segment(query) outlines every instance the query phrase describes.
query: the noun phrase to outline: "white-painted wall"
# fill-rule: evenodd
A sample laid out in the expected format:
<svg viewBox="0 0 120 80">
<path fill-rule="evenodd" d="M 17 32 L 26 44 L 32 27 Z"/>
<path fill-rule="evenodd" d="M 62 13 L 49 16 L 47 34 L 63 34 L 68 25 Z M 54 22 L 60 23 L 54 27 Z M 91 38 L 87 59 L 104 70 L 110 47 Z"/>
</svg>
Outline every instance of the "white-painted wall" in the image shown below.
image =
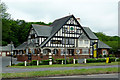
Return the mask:
<svg viewBox="0 0 120 80">
<path fill-rule="evenodd" d="M 78 47 L 86 47 L 90 48 L 90 41 L 87 36 L 83 33 L 78 40 Z M 86 42 L 87 40 L 87 44 Z"/>
<path fill-rule="evenodd" d="M 78 47 L 88 47 L 89 49 L 90 45 L 90 40 L 89 39 L 85 39 L 89 42 L 87 43 L 84 41 L 86 40 L 80 39 L 78 41 Z"/>
</svg>

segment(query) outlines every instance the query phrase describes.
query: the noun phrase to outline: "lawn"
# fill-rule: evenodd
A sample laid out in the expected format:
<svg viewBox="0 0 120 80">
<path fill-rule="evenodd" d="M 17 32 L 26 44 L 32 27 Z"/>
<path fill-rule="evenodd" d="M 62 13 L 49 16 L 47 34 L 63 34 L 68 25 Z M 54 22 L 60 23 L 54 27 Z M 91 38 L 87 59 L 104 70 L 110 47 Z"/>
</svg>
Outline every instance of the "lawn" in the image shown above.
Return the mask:
<svg viewBox="0 0 120 80">
<path fill-rule="evenodd" d="M 44 65 L 34 66 L 36 65 L 30 66 L 10 66 L 8 67 L 21 68 L 42 68 L 55 67 L 74 67 L 87 66 L 98 66 L 107 65 L 105 66 L 110 65 L 118 65 L 119 62 L 113 62 L 111 63 L 93 63 L 79 64 L 68 64 L 64 65 L 66 64 L 61 65 L 63 64 L 58 64 L 48 65 Z"/>
<path fill-rule="evenodd" d="M 49 71 L 36 71 L 30 72 L 16 73 L 2 73 L 2 77 L 5 78 L 15 78 L 30 77 L 38 77 L 53 76 L 61 76 L 76 75 L 80 75 L 93 74 L 108 73 L 117 73 L 118 72 L 118 68 L 95 68 L 93 69 L 82 69 L 68 70 L 63 70 Z"/>
</svg>

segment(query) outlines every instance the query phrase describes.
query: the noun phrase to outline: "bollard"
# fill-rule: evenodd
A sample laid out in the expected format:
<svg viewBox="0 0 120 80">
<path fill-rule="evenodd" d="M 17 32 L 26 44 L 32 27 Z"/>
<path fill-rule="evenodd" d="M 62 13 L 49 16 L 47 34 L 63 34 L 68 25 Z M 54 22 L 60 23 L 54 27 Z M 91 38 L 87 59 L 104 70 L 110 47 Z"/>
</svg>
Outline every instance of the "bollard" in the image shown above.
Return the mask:
<svg viewBox="0 0 120 80">
<path fill-rule="evenodd" d="M 52 59 L 48 59 L 51 61 L 49 61 L 49 65 L 52 65 Z"/>
<path fill-rule="evenodd" d="M 86 59 L 84 59 L 84 63 L 86 63 Z"/>
<path fill-rule="evenodd" d="M 25 67 L 27 63 L 26 62 L 25 60 Z"/>
<path fill-rule="evenodd" d="M 11 65 L 11 60 L 9 65 L 10 67 Z"/>
<path fill-rule="evenodd" d="M 37 67 L 39 65 L 39 61 L 37 59 Z"/>
<path fill-rule="evenodd" d="M 62 59 L 62 63 L 63 65 L 63 61 Z"/>
<path fill-rule="evenodd" d="M 73 64 L 75 64 L 75 59 L 73 59 Z"/>
<path fill-rule="evenodd" d="M 49 53 L 49 65 L 52 65 L 52 55 L 53 54 Z"/>
</svg>

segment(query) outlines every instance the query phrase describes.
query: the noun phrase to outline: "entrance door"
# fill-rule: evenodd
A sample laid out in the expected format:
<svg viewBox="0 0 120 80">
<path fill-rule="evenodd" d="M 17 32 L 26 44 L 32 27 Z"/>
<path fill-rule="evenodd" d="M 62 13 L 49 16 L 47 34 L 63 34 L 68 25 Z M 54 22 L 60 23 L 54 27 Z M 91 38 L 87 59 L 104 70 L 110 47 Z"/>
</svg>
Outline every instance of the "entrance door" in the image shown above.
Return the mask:
<svg viewBox="0 0 120 80">
<path fill-rule="evenodd" d="M 74 56 L 74 49 L 68 49 L 68 54 L 72 54 L 70 55 Z"/>
<path fill-rule="evenodd" d="M 2 52 L 2 56 L 6 56 L 6 52 Z"/>
</svg>

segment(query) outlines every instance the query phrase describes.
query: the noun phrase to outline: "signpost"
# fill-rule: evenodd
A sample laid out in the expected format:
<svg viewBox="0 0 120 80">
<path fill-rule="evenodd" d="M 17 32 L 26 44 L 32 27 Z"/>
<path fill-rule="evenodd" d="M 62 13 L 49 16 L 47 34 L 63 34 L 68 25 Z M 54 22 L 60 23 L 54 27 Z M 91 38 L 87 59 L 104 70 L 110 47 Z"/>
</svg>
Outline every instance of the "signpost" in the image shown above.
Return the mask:
<svg viewBox="0 0 120 80">
<path fill-rule="evenodd" d="M 64 45 L 65 51 L 65 66 L 66 64 L 66 49 L 67 51 L 66 46 L 66 36 L 65 38 L 66 31 L 64 26 L 64 39 L 65 43 L 64 41 L 65 45 L 64 43 L 65 47 Z"/>
<path fill-rule="evenodd" d="M 13 45 L 12 47 L 13 43 L 11 40 L 11 67 L 12 65 L 12 56 L 13 54 L 12 49 Z"/>
</svg>

